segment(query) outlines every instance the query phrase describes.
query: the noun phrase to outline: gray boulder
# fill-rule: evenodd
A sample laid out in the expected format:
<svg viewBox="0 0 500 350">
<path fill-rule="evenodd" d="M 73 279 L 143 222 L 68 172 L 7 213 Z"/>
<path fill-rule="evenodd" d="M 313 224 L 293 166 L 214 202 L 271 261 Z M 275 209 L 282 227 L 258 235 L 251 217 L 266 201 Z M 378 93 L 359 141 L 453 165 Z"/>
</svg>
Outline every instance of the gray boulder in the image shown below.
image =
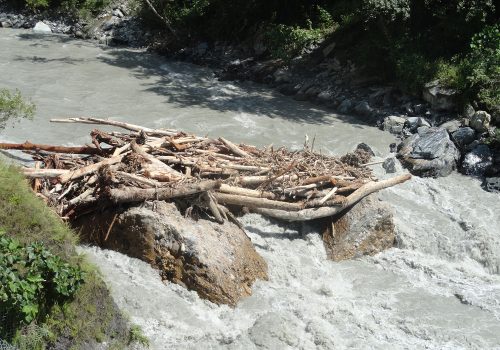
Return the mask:
<svg viewBox="0 0 500 350">
<path fill-rule="evenodd" d="M 373 111 L 373 108 L 365 101 L 360 101 L 354 108 L 354 112 L 359 115 L 362 116 L 370 116 Z"/>
<path fill-rule="evenodd" d="M 245 232 L 233 223 L 227 222 L 221 225 L 206 219 L 193 220 L 182 215 L 173 203 L 158 201 L 145 203 L 140 206 L 128 208 L 122 212 L 109 211 L 82 218 L 74 224 L 80 227 L 83 236 L 90 240 L 97 239 L 102 247 L 119 251 L 130 256 L 143 260 L 158 268 L 163 279 L 182 285 L 189 289 L 194 290 L 202 297 L 218 304 L 234 305 L 242 298 L 251 294 L 251 286 L 256 279 L 267 279 L 267 264 L 255 250 Z M 114 214 L 118 214 L 111 231 L 107 232 Z M 109 239 L 103 240 L 104 235 Z"/>
<path fill-rule="evenodd" d="M 489 177 L 491 178 L 486 178 L 484 184 L 485 189 L 490 192 L 500 193 L 500 177 Z"/>
<path fill-rule="evenodd" d="M 475 110 L 474 109 L 470 104 L 466 104 L 464 108 L 462 113 L 465 118 L 469 118 L 470 119 L 475 114 Z"/>
<path fill-rule="evenodd" d="M 345 114 L 349 113 L 352 109 L 353 108 L 352 104 L 353 105 L 350 99 L 346 99 L 342 101 L 342 102 L 338 108 L 339 112 Z"/>
<path fill-rule="evenodd" d="M 488 168 L 492 166 L 493 162 L 493 157 L 491 151 L 487 145 L 482 144 L 477 146 L 470 152 L 466 154 L 462 163 L 462 171 L 467 175 L 473 175 L 480 176 L 484 174 Z"/>
<path fill-rule="evenodd" d="M 439 127 L 447 130 L 450 134 L 453 133 L 459 129 L 462 124 L 460 120 L 458 120 L 454 119 L 446 122 L 440 125 Z"/>
<path fill-rule="evenodd" d="M 461 148 L 463 148 L 474 141 L 476 137 L 476 133 L 473 128 L 467 127 L 463 127 L 461 128 L 460 128 L 451 135 L 454 142 Z"/>
<path fill-rule="evenodd" d="M 452 89 L 446 88 L 440 85 L 439 81 L 433 81 L 433 82 L 426 84 L 423 91 L 423 99 L 427 102 L 431 104 L 432 108 L 439 110 L 451 110 L 455 109 L 455 102 L 457 94 L 456 90 Z"/>
<path fill-rule="evenodd" d="M 391 158 L 387 158 L 382 164 L 382 167 L 385 169 L 386 173 L 395 173 L 396 171 L 396 159 L 392 157 Z"/>
<path fill-rule="evenodd" d="M 384 121 L 382 125 L 384 131 L 388 131 L 394 134 L 398 134 L 402 132 L 406 119 L 402 117 L 396 116 L 389 116 L 384 119 Z"/>
<path fill-rule="evenodd" d="M 373 255 L 390 248 L 393 247 L 395 235 L 392 211 L 388 205 L 379 201 L 375 195 L 370 195 L 362 200 L 356 205 L 333 219 L 333 225 L 330 224 L 323 234 L 323 242 L 329 259 L 336 261 L 340 261 L 358 257 L 365 255 Z"/>
<path fill-rule="evenodd" d="M 407 127 L 411 132 L 415 132 L 418 128 L 418 127 L 425 126 L 430 127 L 430 123 L 425 120 L 424 118 L 420 117 L 410 117 L 406 119 L 405 123 L 405 127 Z"/>
<path fill-rule="evenodd" d="M 488 129 L 490 125 L 491 119 L 491 115 L 484 111 L 477 111 L 472 117 L 470 120 L 470 126 L 477 131 L 481 133 L 488 131 Z"/>
<path fill-rule="evenodd" d="M 448 132 L 444 129 L 436 128 L 427 128 L 418 133 L 413 135 L 408 138 L 401 144 L 397 155 L 403 165 L 409 169 L 415 175 L 436 177 L 449 175 L 456 167 L 457 162 L 460 158 L 460 153 L 452 141 L 450 140 Z"/>
<path fill-rule="evenodd" d="M 37 22 L 33 29 L 34 32 L 39 33 L 52 33 L 52 31 L 50 27 L 48 25 L 41 21 Z"/>
</svg>

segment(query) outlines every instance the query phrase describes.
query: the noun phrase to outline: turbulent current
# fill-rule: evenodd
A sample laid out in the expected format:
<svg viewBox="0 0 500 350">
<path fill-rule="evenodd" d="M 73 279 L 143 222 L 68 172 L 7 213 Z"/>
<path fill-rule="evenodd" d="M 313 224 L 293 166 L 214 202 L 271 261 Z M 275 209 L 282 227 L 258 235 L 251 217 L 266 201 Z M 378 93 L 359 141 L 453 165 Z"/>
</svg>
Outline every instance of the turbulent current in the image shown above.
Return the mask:
<svg viewBox="0 0 500 350">
<path fill-rule="evenodd" d="M 245 215 L 243 222 L 256 248 L 269 265 L 269 280 L 255 283 L 252 297 L 245 298 L 235 309 L 201 300 L 195 293 L 174 284 L 161 282 L 157 272 L 143 262 L 115 252 L 82 246 L 82 251 L 100 268 L 116 302 L 149 337 L 153 349 L 469 349 L 500 349 L 500 195 L 483 191 L 478 180 L 452 173 L 448 178 L 432 179 L 413 178 L 410 182 L 381 192 L 380 197 L 393 207 L 397 234 L 397 246 L 376 256 L 339 263 L 327 261 L 320 235 L 312 229 L 276 226 L 256 214 Z M 260 146 L 272 144 L 300 149 L 306 135 L 315 141 L 315 148 L 325 153 L 339 154 L 352 150 L 360 141 L 369 144 L 381 158 L 388 156 L 392 136 L 360 122 L 280 95 L 256 85 L 218 82 L 210 70 L 161 58 L 141 51 L 105 48 L 60 36 L 38 36 L 28 31 L 0 29 L 0 87 L 17 88 L 38 106 L 35 121 L 23 121 L 0 135 L 3 141 L 50 143 L 71 145 L 86 143 L 92 126 L 69 124 L 49 124 L 49 118 L 72 116 L 92 116 L 109 117 L 150 127 L 176 128 L 203 135 L 219 136 Z M 378 165 L 373 169 L 381 179 L 386 175 Z"/>
</svg>

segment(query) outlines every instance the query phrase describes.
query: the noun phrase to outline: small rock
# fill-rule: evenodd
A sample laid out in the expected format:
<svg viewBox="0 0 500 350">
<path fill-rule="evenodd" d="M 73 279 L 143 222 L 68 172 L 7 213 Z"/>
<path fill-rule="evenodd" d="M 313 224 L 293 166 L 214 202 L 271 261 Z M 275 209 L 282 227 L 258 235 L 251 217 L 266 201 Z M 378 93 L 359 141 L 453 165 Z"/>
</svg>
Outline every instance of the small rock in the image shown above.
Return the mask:
<svg viewBox="0 0 500 350">
<path fill-rule="evenodd" d="M 490 192 L 500 193 L 500 177 L 489 177 L 491 178 L 486 178 L 484 184 L 485 189 Z"/>
<path fill-rule="evenodd" d="M 417 104 L 413 106 L 414 113 L 418 115 L 423 114 L 425 113 L 427 109 L 425 104 Z"/>
<path fill-rule="evenodd" d="M 443 128 L 447 130 L 450 134 L 453 133 L 459 129 L 461 125 L 461 121 L 455 119 L 444 123 L 441 126 L 440 124 L 440 128 Z"/>
<path fill-rule="evenodd" d="M 355 151 L 361 150 L 365 152 L 366 152 L 372 156 L 375 156 L 375 154 L 371 147 L 365 143 L 360 143 L 356 146 Z"/>
<path fill-rule="evenodd" d="M 488 131 L 489 125 L 490 127 L 491 117 L 487 112 L 483 111 L 477 111 L 472 117 L 470 120 L 470 126 L 477 131 L 481 133 Z"/>
<path fill-rule="evenodd" d="M 396 162 L 395 158 L 391 157 L 392 158 L 387 158 L 382 164 L 383 167 L 386 171 L 386 173 L 395 173 L 396 171 Z"/>
<path fill-rule="evenodd" d="M 463 148 L 475 140 L 476 135 L 475 130 L 469 127 L 463 127 L 461 128 L 460 128 L 456 131 L 452 133 L 452 138 L 455 143 L 461 148 Z"/>
<path fill-rule="evenodd" d="M 373 111 L 373 110 L 368 103 L 369 102 L 363 101 L 361 102 L 359 102 L 354 108 L 355 113 L 361 116 L 370 116 Z"/>
<path fill-rule="evenodd" d="M 338 109 L 340 113 L 345 114 L 349 113 L 352 109 L 352 103 L 350 99 L 346 99 L 344 100 L 343 100 Z"/>
<path fill-rule="evenodd" d="M 453 110 L 455 107 L 455 101 L 457 93 L 456 90 L 442 87 L 437 80 L 430 83 L 426 84 L 423 92 L 423 97 L 426 102 L 430 103 L 433 108 L 437 110 Z"/>
<path fill-rule="evenodd" d="M 395 143 L 391 143 L 389 147 L 390 149 L 390 153 L 395 153 L 397 150 L 397 144 Z"/>
<path fill-rule="evenodd" d="M 425 120 L 424 118 L 420 117 L 410 117 L 406 119 L 405 125 L 411 132 L 415 132 L 420 126 L 425 126 L 430 127 L 430 123 Z"/>
<path fill-rule="evenodd" d="M 48 25 L 41 21 L 37 22 L 33 29 L 34 32 L 39 33 L 52 33 L 52 31 L 50 27 Z"/>
<path fill-rule="evenodd" d="M 330 55 L 330 54 L 334 49 L 336 45 L 336 43 L 334 42 L 330 44 L 323 49 L 323 53 L 324 57 L 326 57 Z"/>
<path fill-rule="evenodd" d="M 312 86 L 308 88 L 304 93 L 308 98 L 312 98 L 317 96 L 321 91 L 321 88 L 318 86 Z"/>
<path fill-rule="evenodd" d="M 467 175 L 474 175 L 479 176 L 483 175 L 486 171 L 492 164 L 492 155 L 491 151 L 488 146 L 483 144 L 484 145 L 479 145 L 470 152 L 466 154 L 462 163 L 462 171 Z"/>
<path fill-rule="evenodd" d="M 475 111 L 473 107 L 469 104 L 467 104 L 464 108 L 463 112 L 463 116 L 466 118 L 472 118 L 475 113 Z"/>
<path fill-rule="evenodd" d="M 384 121 L 382 125 L 384 131 L 388 131 L 394 134 L 397 134 L 401 133 L 406 120 L 405 118 L 397 116 L 389 116 L 384 119 Z"/>
<path fill-rule="evenodd" d="M 331 91 L 326 90 L 321 92 L 317 95 L 318 102 L 319 101 L 325 103 L 331 101 L 333 97 L 333 95 Z"/>
<path fill-rule="evenodd" d="M 287 70 L 280 68 L 273 73 L 274 78 L 276 83 L 290 83 L 292 80 L 292 74 Z"/>
<path fill-rule="evenodd" d="M 12 27 L 12 23 L 9 21 L 4 21 L 0 22 L 0 27 L 5 28 L 10 28 Z"/>
<path fill-rule="evenodd" d="M 121 10 L 117 8 L 118 9 L 114 9 L 112 13 L 113 15 L 114 16 L 115 16 L 119 18 L 123 18 L 124 16 L 124 15 Z"/>
</svg>

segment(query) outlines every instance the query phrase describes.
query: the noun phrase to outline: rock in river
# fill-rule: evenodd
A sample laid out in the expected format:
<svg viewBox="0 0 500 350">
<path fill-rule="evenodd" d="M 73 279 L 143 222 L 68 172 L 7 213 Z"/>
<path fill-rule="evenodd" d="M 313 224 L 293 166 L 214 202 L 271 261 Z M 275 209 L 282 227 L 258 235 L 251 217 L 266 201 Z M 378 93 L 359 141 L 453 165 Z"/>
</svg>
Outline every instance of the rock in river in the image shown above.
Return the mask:
<svg viewBox="0 0 500 350">
<path fill-rule="evenodd" d="M 39 33 L 52 33 L 52 31 L 50 27 L 48 25 L 41 21 L 37 22 L 33 29 L 34 32 Z"/>
<path fill-rule="evenodd" d="M 82 218 L 80 223 L 76 223 L 85 237 L 105 248 L 112 249 L 145 261 L 158 268 L 163 279 L 179 284 L 196 291 L 201 297 L 218 304 L 235 305 L 241 298 L 251 295 L 251 286 L 256 279 L 267 279 L 267 264 L 255 250 L 254 246 L 243 230 L 228 221 L 221 225 L 205 219 L 195 220 L 183 217 L 174 204 L 160 201 L 151 203 L 147 202 L 143 205 L 129 208 L 116 215 L 111 231 L 107 232 L 115 212 L 106 212 Z"/>
<path fill-rule="evenodd" d="M 462 163 L 462 171 L 467 175 L 476 175 L 480 176 L 484 174 L 488 168 L 492 165 L 493 156 L 491 151 L 487 145 L 482 144 L 477 146 L 470 152 L 466 154 Z"/>
<path fill-rule="evenodd" d="M 355 206 L 339 215 L 333 219 L 333 225 L 329 224 L 323 235 L 323 239 L 328 258 L 336 261 L 340 261 L 358 257 L 365 255 L 373 255 L 387 249 L 391 248 L 394 243 L 395 235 L 392 211 L 388 205 L 379 201 L 375 195 L 370 195 L 362 200 Z"/>
<path fill-rule="evenodd" d="M 445 129 L 435 128 L 428 128 L 424 129 L 420 129 L 418 133 L 411 136 L 404 141 L 399 147 L 398 156 L 403 164 L 414 174 L 422 176 L 431 176 L 436 177 L 449 175 L 456 167 L 457 162 L 460 158 L 460 153 L 454 144 L 450 139 L 448 133 Z"/>
</svg>

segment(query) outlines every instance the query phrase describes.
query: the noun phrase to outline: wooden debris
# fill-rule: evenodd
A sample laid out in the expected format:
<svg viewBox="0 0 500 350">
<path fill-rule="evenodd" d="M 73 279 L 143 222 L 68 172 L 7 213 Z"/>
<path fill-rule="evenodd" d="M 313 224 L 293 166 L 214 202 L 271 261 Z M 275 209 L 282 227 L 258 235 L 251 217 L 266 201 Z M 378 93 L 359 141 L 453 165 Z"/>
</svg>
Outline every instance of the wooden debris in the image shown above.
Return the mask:
<svg viewBox="0 0 500 350">
<path fill-rule="evenodd" d="M 133 124 L 97 118 L 69 118 L 52 120 L 56 122 L 97 124 L 120 127 L 131 132 L 106 132 L 95 129 L 90 132 L 93 146 L 72 147 L 34 144 L 27 142 L 23 144 L 0 144 L 0 148 L 22 150 L 29 154 L 40 165 L 35 168 L 23 168 L 23 172 L 27 177 L 36 179 L 34 190 L 49 203 L 56 206 L 61 217 L 74 218 L 115 204 L 138 203 L 151 200 L 176 201 L 183 208 L 199 207 L 219 223 L 229 220 L 239 224 L 235 216 L 243 207 L 270 217 L 288 221 L 306 221 L 334 215 L 357 203 L 361 198 L 381 189 L 407 181 L 411 176 L 405 175 L 382 181 L 373 181 L 374 177 L 368 166 L 370 155 L 357 151 L 341 158 L 322 155 L 307 147 L 297 152 L 271 146 L 261 149 L 246 145 L 238 145 L 223 138 L 213 139 L 196 136 L 174 130 L 152 129 Z"/>
</svg>

